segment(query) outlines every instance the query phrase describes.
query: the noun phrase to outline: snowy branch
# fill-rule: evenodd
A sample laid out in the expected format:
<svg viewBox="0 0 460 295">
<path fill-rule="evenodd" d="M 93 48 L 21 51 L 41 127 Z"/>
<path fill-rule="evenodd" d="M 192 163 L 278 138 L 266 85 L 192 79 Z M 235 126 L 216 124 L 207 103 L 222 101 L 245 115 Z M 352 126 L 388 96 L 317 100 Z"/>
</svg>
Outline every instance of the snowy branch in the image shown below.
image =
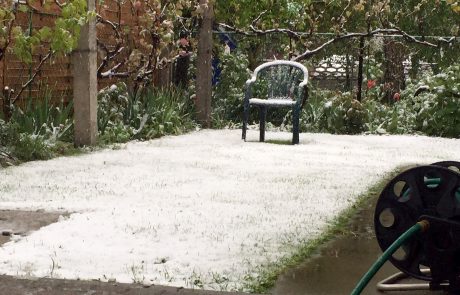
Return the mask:
<svg viewBox="0 0 460 295">
<path fill-rule="evenodd" d="M 437 44 L 426 41 L 422 41 L 397 27 L 392 28 L 380 28 L 370 31 L 364 32 L 337 34 L 330 39 L 313 49 L 308 49 L 293 59 L 295 61 L 307 59 L 327 48 L 328 46 L 341 41 L 350 39 L 369 38 L 390 35 L 393 37 L 398 36 L 402 37 L 407 42 L 412 43 L 433 48 L 440 48 L 442 44 L 452 44 L 456 39 L 455 37 L 451 38 L 439 38 Z M 248 36 L 276 34 L 285 34 L 292 38 L 299 39 L 314 35 L 314 33 L 297 32 L 293 30 L 282 28 L 263 30 L 257 29 L 254 22 L 249 26 L 250 31 L 243 30 L 223 23 L 218 23 L 221 27 L 234 32 Z M 259 19 L 262 14 L 258 17 Z"/>
</svg>

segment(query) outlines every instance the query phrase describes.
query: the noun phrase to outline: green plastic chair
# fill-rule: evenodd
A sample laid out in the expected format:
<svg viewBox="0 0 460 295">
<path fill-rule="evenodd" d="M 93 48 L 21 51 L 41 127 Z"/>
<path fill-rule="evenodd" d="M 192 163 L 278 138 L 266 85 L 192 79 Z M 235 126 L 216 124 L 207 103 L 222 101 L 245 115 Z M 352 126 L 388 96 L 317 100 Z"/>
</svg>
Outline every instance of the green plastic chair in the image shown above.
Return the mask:
<svg viewBox="0 0 460 295">
<path fill-rule="evenodd" d="M 246 87 L 244 101 L 244 105 L 242 139 L 246 140 L 247 127 L 249 118 L 250 106 L 259 107 L 260 127 L 260 142 L 265 141 L 265 124 L 268 108 L 292 108 L 293 135 L 292 144 L 299 144 L 299 122 L 300 112 L 303 106 L 308 99 L 308 71 L 306 67 L 298 62 L 282 60 L 278 60 L 262 64 L 256 68 L 251 78 L 246 83 Z M 252 97 L 255 93 L 256 97 Z"/>
</svg>

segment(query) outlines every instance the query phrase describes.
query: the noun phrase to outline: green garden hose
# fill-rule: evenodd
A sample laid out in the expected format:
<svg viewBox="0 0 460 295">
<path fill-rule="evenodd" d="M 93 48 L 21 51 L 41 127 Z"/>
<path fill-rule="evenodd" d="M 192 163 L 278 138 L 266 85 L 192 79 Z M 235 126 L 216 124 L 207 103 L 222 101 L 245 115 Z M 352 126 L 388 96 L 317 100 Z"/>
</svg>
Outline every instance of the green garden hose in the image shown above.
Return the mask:
<svg viewBox="0 0 460 295">
<path fill-rule="evenodd" d="M 395 241 L 377 260 L 371 267 L 368 271 L 361 279 L 351 293 L 351 295 L 359 295 L 367 285 L 377 272 L 383 265 L 396 251 L 398 249 L 417 233 L 426 231 L 430 224 L 424 220 L 417 223 L 410 228 Z"/>
</svg>

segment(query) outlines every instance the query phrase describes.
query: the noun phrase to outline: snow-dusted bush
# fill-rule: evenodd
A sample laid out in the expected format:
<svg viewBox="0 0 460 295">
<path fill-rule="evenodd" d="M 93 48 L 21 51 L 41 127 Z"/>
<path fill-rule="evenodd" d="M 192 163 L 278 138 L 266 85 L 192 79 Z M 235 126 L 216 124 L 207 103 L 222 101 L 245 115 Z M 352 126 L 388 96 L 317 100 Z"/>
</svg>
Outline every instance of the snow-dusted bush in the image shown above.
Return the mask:
<svg viewBox="0 0 460 295">
<path fill-rule="evenodd" d="M 64 153 L 72 146 L 71 142 L 73 137 L 73 108 L 72 103 L 66 103 L 62 102 L 58 105 L 52 103 L 50 95 L 45 93 L 44 98 L 33 103 L 29 101 L 24 108 L 15 107 L 12 116 L 8 122 L 0 120 L 0 152 L 8 157 L 7 162 L 11 163 L 10 159 L 17 159 L 21 161 L 39 160 L 48 159 L 55 155 Z M 6 161 L 0 161 L 0 165 L 4 165 Z"/>
<path fill-rule="evenodd" d="M 214 87 L 213 96 L 213 111 L 212 115 L 213 121 L 213 126 L 218 128 L 227 125 L 231 122 L 236 123 L 240 123 L 242 120 L 244 91 L 245 83 L 250 76 L 248 69 L 249 62 L 246 55 L 239 53 L 235 53 L 231 54 L 227 53 L 222 53 L 219 61 L 220 73 L 219 79 Z"/>
<path fill-rule="evenodd" d="M 379 92 L 377 87 L 373 87 L 367 94 L 362 103 L 355 100 L 351 93 L 316 89 L 311 89 L 310 99 L 303 109 L 301 117 L 301 131 L 306 132 L 325 132 L 337 134 L 352 134 L 364 132 L 381 134 L 385 133 L 394 134 L 422 134 L 431 136 L 452 137 L 456 138 L 460 137 L 460 64 L 455 64 L 436 75 L 428 75 L 417 82 L 408 81 L 406 90 L 399 94 L 395 95 L 393 102 L 389 103 L 382 102 L 379 98 Z M 291 124 L 287 120 L 286 125 Z"/>
<path fill-rule="evenodd" d="M 98 123 L 100 135 L 100 140 L 105 143 L 124 142 L 134 139 L 150 139 L 169 134 L 179 134 L 193 127 L 194 123 L 192 117 L 192 102 L 184 92 L 178 89 L 173 88 L 159 89 L 145 89 L 137 93 L 131 93 L 125 83 L 118 83 L 100 91 L 98 98 Z"/>
<path fill-rule="evenodd" d="M 432 136 L 451 137 L 460 137 L 460 65 L 456 64 L 435 75 L 428 75 L 417 82 L 408 81 L 408 86 L 401 94 L 399 99 L 390 105 L 384 104 L 374 99 L 368 99 L 364 102 L 364 106 L 367 112 L 368 119 L 366 123 L 366 130 L 371 133 L 412 134 L 423 134 Z"/>
<path fill-rule="evenodd" d="M 352 94 L 348 92 L 344 93 L 331 91 L 327 90 L 311 89 L 310 99 L 306 104 L 302 112 L 300 120 L 301 130 L 305 132 L 323 132 L 337 134 L 355 134 L 360 133 L 365 130 L 366 114 L 364 107 L 360 102 L 353 98 Z"/>
<path fill-rule="evenodd" d="M 460 64 L 455 64 L 440 73 L 436 75 L 424 77 L 419 83 L 410 83 L 408 87 L 402 94 L 402 98 L 407 100 L 408 107 L 413 108 L 415 115 L 415 129 L 425 134 L 433 136 L 454 137 L 460 137 Z"/>
</svg>

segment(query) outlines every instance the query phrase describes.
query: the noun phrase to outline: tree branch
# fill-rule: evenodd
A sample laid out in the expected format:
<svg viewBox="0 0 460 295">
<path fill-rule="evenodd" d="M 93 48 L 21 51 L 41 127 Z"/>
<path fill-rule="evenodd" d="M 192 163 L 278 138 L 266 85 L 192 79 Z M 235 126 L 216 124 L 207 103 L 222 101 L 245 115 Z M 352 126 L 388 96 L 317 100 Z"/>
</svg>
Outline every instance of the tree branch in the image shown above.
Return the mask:
<svg viewBox="0 0 460 295">
<path fill-rule="evenodd" d="M 426 46 L 434 48 L 439 48 L 439 44 L 435 44 L 425 41 L 421 41 L 412 36 L 398 28 L 394 28 L 390 29 L 376 29 L 372 31 L 365 33 L 350 33 L 343 35 L 339 35 L 332 39 L 331 39 L 312 50 L 307 50 L 302 54 L 293 59 L 294 61 L 298 61 L 306 59 L 318 53 L 330 45 L 337 42 L 348 39 L 360 38 L 363 37 L 368 38 L 373 37 L 376 35 L 384 35 L 389 34 L 402 36 L 407 42 L 414 43 L 419 45 Z"/>
<path fill-rule="evenodd" d="M 452 44 L 457 38 L 440 38 L 438 44 L 436 44 L 426 41 L 419 40 L 413 36 L 397 27 L 391 28 L 381 28 L 366 32 L 348 33 L 341 35 L 340 34 L 325 42 L 314 49 L 305 51 L 293 59 L 294 61 L 298 61 L 306 59 L 318 53 L 333 44 L 343 40 L 359 38 L 370 38 L 379 35 L 393 35 L 403 37 L 406 42 L 412 43 L 433 48 L 440 48 L 440 44 Z M 299 39 L 304 38 L 307 36 L 311 36 L 311 33 L 296 32 L 289 29 L 278 29 L 260 30 L 254 27 L 252 23 L 250 27 L 251 32 L 239 29 L 226 24 L 219 23 L 219 26 L 231 31 L 248 36 L 275 34 L 285 34 L 291 37 Z"/>
<path fill-rule="evenodd" d="M 35 71 L 34 73 L 28 81 L 21 86 L 21 88 L 14 98 L 11 100 L 11 104 L 14 104 L 16 101 L 21 95 L 26 88 L 33 83 L 36 77 L 40 71 L 45 62 L 51 57 L 53 52 L 50 50 L 41 60 L 39 64 L 35 69 Z"/>
</svg>

